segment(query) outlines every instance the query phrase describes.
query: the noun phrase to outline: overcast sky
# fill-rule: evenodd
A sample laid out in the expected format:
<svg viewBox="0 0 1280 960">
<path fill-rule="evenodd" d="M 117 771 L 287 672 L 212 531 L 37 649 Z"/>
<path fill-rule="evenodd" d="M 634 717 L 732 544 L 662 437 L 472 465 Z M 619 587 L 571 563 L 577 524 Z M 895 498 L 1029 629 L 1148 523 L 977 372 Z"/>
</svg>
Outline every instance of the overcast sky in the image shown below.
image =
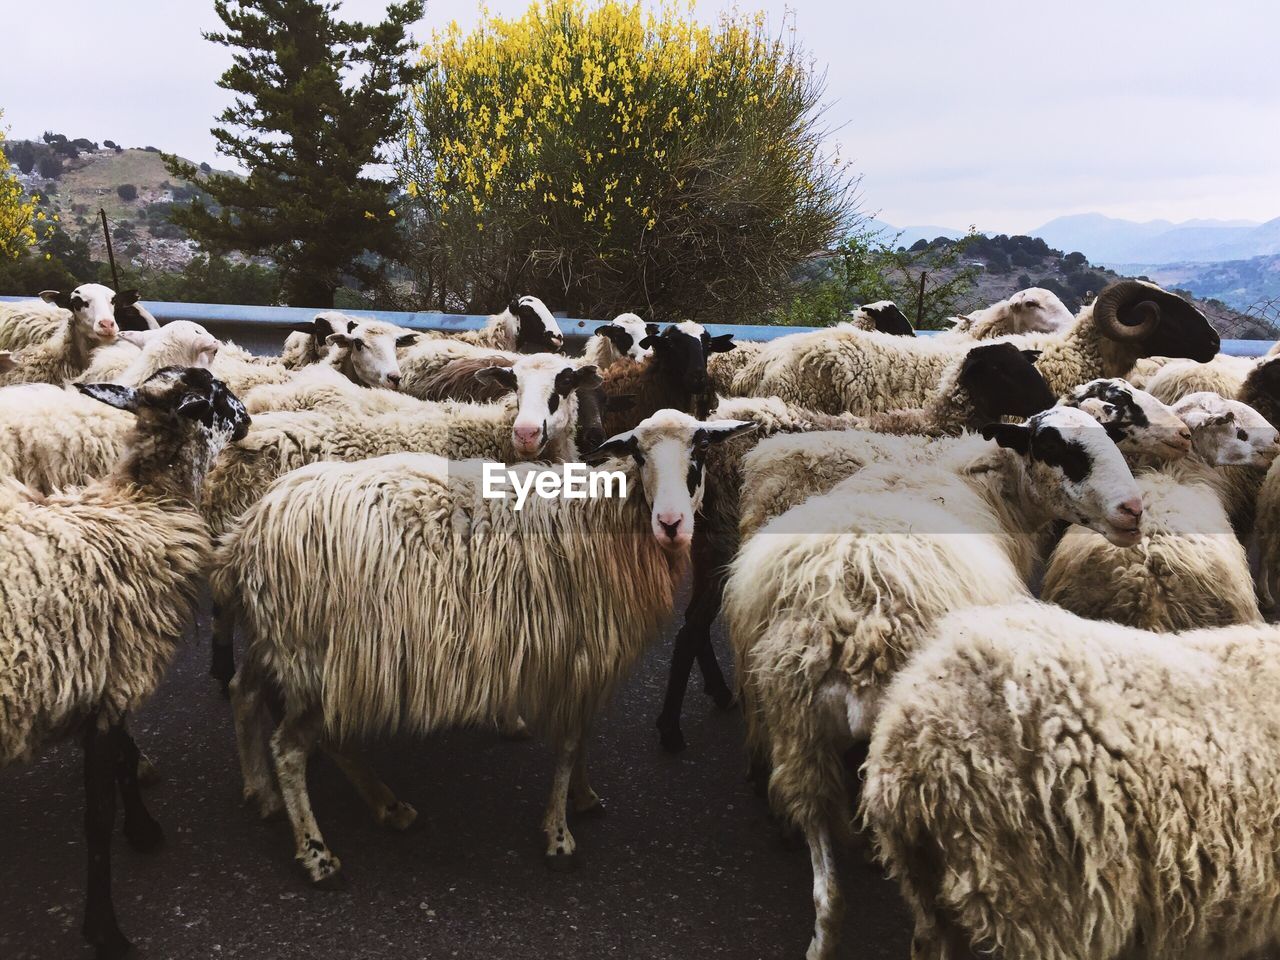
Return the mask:
<svg viewBox="0 0 1280 960">
<path fill-rule="evenodd" d="M 765 9 L 779 28 L 786 8 L 794 11 L 797 36 L 828 75 L 829 122 L 843 153 L 863 172 L 863 208 L 896 225 L 929 224 L 1007 232 L 1027 231 L 1061 214 L 1094 211 L 1132 219 L 1242 218 L 1263 221 L 1280 215 L 1280 74 L 1274 45 L 1280 33 L 1280 4 L 1270 0 L 1076 0 L 1070 3 L 1017 0 L 790 0 L 741 0 L 739 10 Z M 151 144 L 219 165 L 208 130 L 226 95 L 214 83 L 228 61 L 226 51 L 201 39 L 200 31 L 217 25 L 210 0 L 130 0 L 126 8 L 99 0 L 57 0 L 31 8 L 39 29 L 0 56 L 0 106 L 12 137 L 36 137 L 45 129 L 133 146 Z M 479 6 L 472 0 L 429 0 L 427 17 L 414 33 L 419 40 L 451 19 L 474 24 Z M 345 0 L 342 10 L 347 17 L 374 19 L 384 6 L 376 0 Z M 526 0 L 487 0 L 490 11 L 503 16 L 523 10 Z M 698 15 L 712 19 L 733 0 L 699 0 Z"/>
</svg>

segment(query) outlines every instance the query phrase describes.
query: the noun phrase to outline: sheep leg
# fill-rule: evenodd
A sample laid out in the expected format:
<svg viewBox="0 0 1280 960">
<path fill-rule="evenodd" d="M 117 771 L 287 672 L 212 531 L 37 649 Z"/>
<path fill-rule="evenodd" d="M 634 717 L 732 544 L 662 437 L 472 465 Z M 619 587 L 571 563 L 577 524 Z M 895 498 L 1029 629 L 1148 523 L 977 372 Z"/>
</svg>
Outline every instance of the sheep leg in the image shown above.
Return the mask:
<svg viewBox="0 0 1280 960">
<path fill-rule="evenodd" d="M 843 908 L 833 848 L 829 828 L 825 825 L 805 830 L 810 852 L 813 875 L 813 897 L 815 909 L 815 921 L 814 934 L 806 954 L 806 960 L 827 960 L 834 955 L 839 926 L 843 912 Z"/>
<path fill-rule="evenodd" d="M 370 809 L 377 823 L 400 831 L 407 830 L 417 818 L 417 811 L 409 804 L 398 800 L 393 791 L 382 782 L 367 762 L 350 750 L 326 747 L 325 750 L 347 778 Z"/>
<path fill-rule="evenodd" d="M 212 609 L 212 653 L 210 674 L 218 683 L 224 698 L 229 698 L 229 686 L 235 673 L 234 650 L 234 615 L 228 607 L 214 602 Z"/>
<path fill-rule="evenodd" d="M 114 751 L 116 783 L 120 791 L 124 812 L 123 833 L 132 847 L 141 852 L 153 852 L 164 844 L 164 835 L 160 826 L 149 813 L 143 803 L 139 788 L 140 751 L 122 721 L 111 726 L 108 734 Z"/>
<path fill-rule="evenodd" d="M 88 875 L 85 916 L 81 932 L 95 950 L 97 960 L 117 960 L 125 955 L 131 946 L 118 927 L 112 898 L 110 853 L 115 817 L 115 797 L 114 754 L 108 733 L 98 729 L 97 717 L 92 717 L 87 725 L 83 741 L 84 759 L 84 782 L 86 798 L 85 827 L 88 855 Z"/>
<path fill-rule="evenodd" d="M 656 723 L 663 747 L 670 752 L 678 752 L 686 748 L 686 742 L 679 724 L 692 665 L 696 657 L 703 673 L 707 691 L 722 708 L 731 705 L 733 698 L 721 672 L 710 639 L 711 627 L 720 610 L 723 586 L 723 575 L 717 571 L 723 566 L 717 551 L 705 535 L 699 546 L 699 532 L 695 529 L 692 557 L 692 577 L 691 596 L 684 622 L 675 638 L 663 706 Z"/>
<path fill-rule="evenodd" d="M 546 858 L 547 865 L 554 870 L 570 870 L 576 866 L 576 844 L 567 824 L 566 811 L 569 789 L 581 737 L 570 734 L 564 737 L 558 747 L 550 797 L 543 823 L 543 829 L 547 839 Z"/>
<path fill-rule="evenodd" d="M 273 776 L 267 749 L 263 722 L 264 696 L 259 670 L 251 658 L 231 681 L 229 690 L 243 783 L 243 796 L 246 801 L 257 803 L 261 817 L 267 819 L 277 815 L 284 809 L 284 802 Z"/>
<path fill-rule="evenodd" d="M 318 711 L 311 709 L 299 711 L 289 704 L 283 721 L 272 736 L 272 747 L 280 787 L 295 840 L 295 858 L 314 885 L 335 886 L 341 866 L 339 859 L 327 848 L 311 810 L 306 780 L 308 758 L 320 736 L 322 724 Z"/>
<path fill-rule="evenodd" d="M 575 755 L 572 775 L 569 788 L 575 816 L 586 818 L 597 818 L 606 814 L 606 808 L 601 799 L 589 785 L 587 770 L 587 749 L 588 733 L 584 730 Z"/>
<path fill-rule="evenodd" d="M 502 711 L 497 720 L 497 725 L 500 736 L 505 739 L 519 741 L 531 739 L 532 733 L 521 716 L 518 705 L 514 702 Z"/>
</svg>

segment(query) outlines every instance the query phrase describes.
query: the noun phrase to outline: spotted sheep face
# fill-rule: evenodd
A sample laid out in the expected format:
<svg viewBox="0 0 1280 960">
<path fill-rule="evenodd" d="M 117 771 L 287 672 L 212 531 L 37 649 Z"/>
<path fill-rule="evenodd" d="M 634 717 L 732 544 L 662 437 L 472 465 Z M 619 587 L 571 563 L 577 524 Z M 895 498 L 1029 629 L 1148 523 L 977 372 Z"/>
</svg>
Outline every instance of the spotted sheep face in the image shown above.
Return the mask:
<svg viewBox="0 0 1280 960">
<path fill-rule="evenodd" d="M 353 319 L 348 321 L 346 331 L 333 333 L 325 339 L 329 345 L 349 350 L 350 364 L 358 381 L 365 386 L 399 390 L 401 371 L 396 352 L 398 348 L 410 346 L 419 338 L 417 334 L 407 332 L 396 326 L 375 321 L 358 321 Z M 317 318 L 316 323 L 320 323 L 322 318 Z"/>
<path fill-rule="evenodd" d="M 658 334 L 659 327 L 655 324 L 647 323 L 634 313 L 624 313 L 615 318 L 611 323 L 596 328 L 595 335 L 605 337 L 620 356 L 637 363 L 642 361 L 653 354 L 653 346 L 641 346 L 641 342 L 647 338 Z"/>
<path fill-rule="evenodd" d="M 550 354 L 534 354 L 519 358 L 511 367 L 493 366 L 477 371 L 476 378 L 515 393 L 517 410 L 512 429 L 512 443 L 516 455 L 525 459 L 537 459 L 551 441 L 569 438 L 576 427 L 573 405 L 565 401 L 576 391 L 592 390 L 602 383 L 595 365 L 575 366 L 570 360 Z"/>
<path fill-rule="evenodd" d="M 171 365 L 210 368 L 221 344 L 202 325 L 189 321 L 173 320 L 160 329 L 132 330 L 121 330 L 119 338 L 136 346 L 145 354 L 164 355 Z"/>
<path fill-rule="evenodd" d="M 1177 412 L 1146 392 L 1119 378 L 1101 378 L 1075 388 L 1063 404 L 1082 410 L 1099 422 L 1124 454 L 1148 457 L 1168 461 L 1181 459 L 1192 451 L 1192 432 Z"/>
<path fill-rule="evenodd" d="M 704 473 L 706 456 L 711 446 L 755 429 L 755 424 L 748 421 L 726 420 L 701 421 L 680 411 L 663 409 L 644 420 L 632 430 L 612 437 L 585 458 L 590 463 L 600 463 L 612 457 L 632 459 L 638 468 L 644 495 L 651 508 L 650 522 L 653 535 L 662 548 L 671 552 L 687 551 L 694 533 L 695 514 L 701 503 L 705 479 Z"/>
<path fill-rule="evenodd" d="M 114 384 L 75 384 L 76 388 L 86 395 L 115 407 L 135 413 L 139 418 L 178 417 L 195 424 L 209 434 L 211 440 L 217 444 L 240 440 L 247 434 L 251 420 L 243 404 L 224 384 L 204 368 L 170 366 L 157 372 L 137 388 Z"/>
<path fill-rule="evenodd" d="M 652 349 L 663 379 L 675 389 L 691 395 L 701 395 L 707 390 L 707 358 L 712 353 L 729 351 L 735 348 L 731 334 L 711 337 L 699 323 L 689 321 L 669 325 L 661 334 L 650 334 L 640 341 L 640 346 Z"/>
<path fill-rule="evenodd" d="M 1172 408 L 1186 423 L 1190 429 L 1194 450 L 1207 463 L 1217 466 L 1236 466 L 1267 467 L 1275 459 L 1280 448 L 1277 444 L 1277 431 L 1258 411 L 1243 403 L 1208 391 L 1187 395 Z"/>
<path fill-rule="evenodd" d="M 112 343 L 117 339 L 120 328 L 116 315 L 117 308 L 123 309 L 131 307 L 139 300 L 138 290 L 114 291 L 104 285 L 96 283 L 86 283 L 76 287 L 68 295 L 51 289 L 40 292 L 40 298 L 72 312 L 76 322 L 92 337 L 101 343 Z"/>
<path fill-rule="evenodd" d="M 563 349 L 564 338 L 556 320 L 542 300 L 533 296 L 522 296 L 511 301 L 503 315 L 505 329 L 514 342 L 516 353 L 559 353 Z"/>
<path fill-rule="evenodd" d="M 1116 546 L 1129 547 L 1141 540 L 1142 501 L 1139 489 L 1119 449 L 1096 420 L 1075 407 L 1059 406 L 1031 417 L 1026 424 L 993 423 L 982 429 L 983 436 L 1023 457 L 1033 498 L 1055 517 L 1093 529 Z"/>
</svg>

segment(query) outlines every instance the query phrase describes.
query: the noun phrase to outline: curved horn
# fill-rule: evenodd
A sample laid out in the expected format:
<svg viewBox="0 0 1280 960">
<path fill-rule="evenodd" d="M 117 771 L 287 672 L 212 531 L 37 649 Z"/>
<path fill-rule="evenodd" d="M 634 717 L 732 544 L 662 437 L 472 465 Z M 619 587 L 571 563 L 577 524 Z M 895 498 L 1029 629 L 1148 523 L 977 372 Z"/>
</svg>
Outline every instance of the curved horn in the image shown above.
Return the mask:
<svg viewBox="0 0 1280 960">
<path fill-rule="evenodd" d="M 1137 280 L 1121 280 L 1107 286 L 1098 297 L 1094 305 L 1094 315 L 1104 335 L 1113 340 L 1125 342 L 1140 341 L 1149 338 L 1162 321 L 1162 310 L 1154 295 L 1161 292 Z"/>
</svg>

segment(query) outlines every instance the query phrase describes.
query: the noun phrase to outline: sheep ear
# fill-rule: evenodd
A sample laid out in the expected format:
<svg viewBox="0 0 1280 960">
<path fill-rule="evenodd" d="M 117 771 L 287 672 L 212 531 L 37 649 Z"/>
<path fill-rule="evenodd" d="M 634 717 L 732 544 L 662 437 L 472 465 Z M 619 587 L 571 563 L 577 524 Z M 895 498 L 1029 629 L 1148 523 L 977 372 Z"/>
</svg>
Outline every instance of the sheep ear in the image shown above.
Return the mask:
<svg viewBox="0 0 1280 960">
<path fill-rule="evenodd" d="M 757 429 L 757 423 L 750 421 L 725 420 L 705 421 L 698 430 L 705 434 L 708 440 L 713 443 L 723 442 L 732 438 L 747 434 Z"/>
<path fill-rule="evenodd" d="M 133 412 L 139 407 L 140 400 L 138 392 L 131 387 L 109 383 L 84 384 L 76 383 L 76 387 L 79 392 L 116 408 Z"/>
<path fill-rule="evenodd" d="M 296 328 L 302 332 L 309 334 L 313 337 L 323 341 L 333 333 L 337 332 L 329 319 L 317 316 L 310 325 L 301 325 Z"/>
<path fill-rule="evenodd" d="M 725 334 L 717 336 L 710 337 L 707 343 L 706 349 L 706 353 L 727 352 L 736 348 L 732 334 Z"/>
<path fill-rule="evenodd" d="M 410 346 L 417 342 L 419 338 L 418 333 L 411 333 L 398 336 L 394 344 L 398 348 L 402 348 Z"/>
<path fill-rule="evenodd" d="M 1033 364 L 1039 359 L 1042 354 L 1042 350 L 1021 350 L 1020 352 L 1027 361 Z"/>
<path fill-rule="evenodd" d="M 514 316 L 519 316 L 520 300 L 517 296 L 508 303 L 507 310 Z"/>
<path fill-rule="evenodd" d="M 982 427 L 981 432 L 984 439 L 990 440 L 994 439 L 999 446 L 1013 450 L 1021 455 L 1026 456 L 1030 449 L 1031 431 L 1029 427 L 1018 424 L 1010 424 L 997 422 L 988 424 Z"/>
<path fill-rule="evenodd" d="M 594 331 L 594 335 L 606 337 L 620 352 L 627 350 L 630 345 L 631 336 L 624 328 L 611 323 L 602 325 Z"/>
<path fill-rule="evenodd" d="M 595 365 L 589 364 L 570 371 L 563 371 L 557 378 L 565 373 L 569 373 L 569 390 L 575 389 L 580 391 L 593 389 L 602 385 L 603 381 Z M 562 391 L 566 393 L 570 391 Z"/>
<path fill-rule="evenodd" d="M 473 376 L 480 382 L 503 388 L 509 391 L 516 391 L 518 384 L 517 376 L 510 367 L 496 365 L 477 370 Z"/>
<path fill-rule="evenodd" d="M 1221 413 L 1210 415 L 1203 422 L 1204 425 L 1212 426 L 1217 425 L 1231 424 L 1235 422 L 1235 412 L 1228 410 Z"/>
<path fill-rule="evenodd" d="M 350 333 L 355 330 L 359 323 L 357 320 L 349 320 L 347 324 L 347 332 Z"/>
<path fill-rule="evenodd" d="M 336 332 L 325 337 L 325 342 L 331 345 L 342 346 L 344 347 L 349 346 L 353 343 L 353 339 L 346 333 Z"/>
<path fill-rule="evenodd" d="M 61 292 L 56 290 L 44 290 L 39 293 L 39 298 L 46 302 L 52 303 L 61 308 L 71 310 L 71 299 L 70 294 Z"/>
<path fill-rule="evenodd" d="M 650 322 L 645 324 L 645 331 L 647 336 L 657 336 L 660 329 L 657 323 Z"/>
<path fill-rule="evenodd" d="M 614 457 L 621 457 L 630 455 L 637 463 L 643 463 L 643 458 L 639 451 L 635 436 L 633 431 L 628 431 L 610 438 L 603 443 L 594 450 L 584 455 L 584 462 L 594 465 Z"/>
<path fill-rule="evenodd" d="M 115 294 L 113 298 L 113 305 L 118 307 L 121 306 L 129 306 L 135 303 L 141 298 L 138 289 L 126 289 Z"/>
<path fill-rule="evenodd" d="M 1087 397 L 1078 403 L 1078 408 L 1103 424 L 1110 422 L 1116 418 L 1118 410 L 1113 404 L 1096 397 Z"/>
</svg>

